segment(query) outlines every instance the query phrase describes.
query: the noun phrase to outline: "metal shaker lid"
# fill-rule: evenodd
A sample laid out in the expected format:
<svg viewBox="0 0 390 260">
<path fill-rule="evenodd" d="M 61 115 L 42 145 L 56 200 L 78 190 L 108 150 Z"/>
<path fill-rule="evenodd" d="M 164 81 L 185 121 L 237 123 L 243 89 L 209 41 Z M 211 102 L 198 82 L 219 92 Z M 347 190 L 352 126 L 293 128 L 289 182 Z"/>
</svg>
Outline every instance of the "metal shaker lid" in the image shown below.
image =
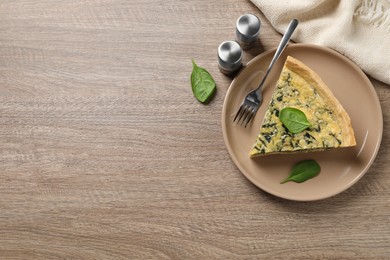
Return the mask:
<svg viewBox="0 0 390 260">
<path fill-rule="evenodd" d="M 219 45 L 218 50 L 218 62 L 219 64 L 223 69 L 233 71 L 239 68 L 240 68 L 242 59 L 242 50 L 240 46 L 237 42 L 233 41 L 224 41 Z"/>
<path fill-rule="evenodd" d="M 250 14 L 245 14 L 241 16 L 237 19 L 236 26 L 236 35 L 239 40 L 245 42 L 250 42 L 255 41 L 259 34 L 260 28 L 261 23 L 257 16 Z"/>
</svg>

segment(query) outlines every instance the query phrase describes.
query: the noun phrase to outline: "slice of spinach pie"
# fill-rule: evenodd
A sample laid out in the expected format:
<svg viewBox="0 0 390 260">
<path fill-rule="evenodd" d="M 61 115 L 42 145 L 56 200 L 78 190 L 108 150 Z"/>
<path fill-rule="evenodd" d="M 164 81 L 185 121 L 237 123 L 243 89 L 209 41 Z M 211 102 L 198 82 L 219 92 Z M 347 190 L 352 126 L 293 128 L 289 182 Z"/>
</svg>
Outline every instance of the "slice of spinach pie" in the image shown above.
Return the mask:
<svg viewBox="0 0 390 260">
<path fill-rule="evenodd" d="M 350 118 L 345 110 L 333 94 L 329 88 L 315 72 L 300 61 L 290 56 L 288 56 L 280 75 L 254 145 L 250 152 L 250 157 L 253 157 L 270 154 L 317 151 L 333 148 L 356 146 L 356 142 Z M 296 126 L 303 125 L 303 129 L 297 132 L 291 130 L 281 116 L 281 111 L 286 109 L 297 111 L 307 119 L 306 123 L 300 122 L 300 117 L 293 113 L 289 113 L 290 118 L 286 118 Z"/>
</svg>

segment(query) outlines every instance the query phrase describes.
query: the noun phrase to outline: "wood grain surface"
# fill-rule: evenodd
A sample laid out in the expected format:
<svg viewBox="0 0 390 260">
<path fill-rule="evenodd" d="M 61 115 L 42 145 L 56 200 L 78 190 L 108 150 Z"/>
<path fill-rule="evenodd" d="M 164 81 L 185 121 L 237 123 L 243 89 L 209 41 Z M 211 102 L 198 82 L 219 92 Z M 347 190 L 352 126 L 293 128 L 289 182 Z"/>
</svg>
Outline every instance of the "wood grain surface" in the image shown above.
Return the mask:
<svg viewBox="0 0 390 260">
<path fill-rule="evenodd" d="M 234 23 L 241 14 L 249 12 L 258 15 L 262 23 L 260 46 L 245 52 L 244 63 L 265 50 L 276 47 L 281 37 L 258 10 L 247 0 L 201 0 L 197 1 L 157 0 L 2 0 L 0 4 L 0 259 L 390 259 L 390 179 L 389 175 L 390 149 L 390 86 L 372 79 L 383 109 L 384 134 L 381 148 L 375 162 L 365 176 L 350 189 L 332 198 L 311 203 L 293 202 L 277 198 L 258 189 L 242 175 L 231 160 L 222 138 L 221 115 L 223 101 L 231 80 L 219 72 L 216 62 L 216 48 L 223 40 L 234 39 Z M 215 77 L 218 88 L 217 94 L 209 105 L 202 105 L 193 98 L 189 81 L 192 57 Z"/>
</svg>

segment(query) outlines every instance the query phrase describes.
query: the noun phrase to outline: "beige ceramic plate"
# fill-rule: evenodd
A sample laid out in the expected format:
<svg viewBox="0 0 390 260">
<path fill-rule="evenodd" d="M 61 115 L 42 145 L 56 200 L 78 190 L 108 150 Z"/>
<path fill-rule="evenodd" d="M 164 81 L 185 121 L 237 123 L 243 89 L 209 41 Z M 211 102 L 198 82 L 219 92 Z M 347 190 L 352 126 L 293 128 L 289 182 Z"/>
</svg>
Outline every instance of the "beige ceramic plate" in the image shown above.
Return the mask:
<svg viewBox="0 0 390 260">
<path fill-rule="evenodd" d="M 292 200 L 306 201 L 323 199 L 338 194 L 351 186 L 361 178 L 371 165 L 378 151 L 382 137 L 383 121 L 379 100 L 371 83 L 364 73 L 352 62 L 337 52 L 320 46 L 304 44 L 296 44 L 288 46 L 274 67 L 268 78 L 263 90 L 264 100 L 253 122 L 246 129 L 234 124 L 232 120 L 244 97 L 250 90 L 256 88 L 261 78 L 260 70 L 265 72 L 274 54 L 275 50 L 268 51 L 254 58 L 238 75 L 231 84 L 224 101 L 222 119 L 222 124 L 224 139 L 228 150 L 234 162 L 240 170 L 250 181 L 263 190 L 276 196 Z M 352 148 L 345 148 L 319 152 L 285 155 L 272 155 L 250 159 L 248 154 L 255 140 L 270 98 L 287 55 L 290 55 L 300 60 L 316 71 L 333 92 L 350 116 L 355 133 L 357 146 Z M 291 182 L 283 184 L 279 183 L 288 176 L 293 164 L 305 159 L 314 159 L 321 165 L 321 172 L 317 177 L 300 184 Z"/>
</svg>

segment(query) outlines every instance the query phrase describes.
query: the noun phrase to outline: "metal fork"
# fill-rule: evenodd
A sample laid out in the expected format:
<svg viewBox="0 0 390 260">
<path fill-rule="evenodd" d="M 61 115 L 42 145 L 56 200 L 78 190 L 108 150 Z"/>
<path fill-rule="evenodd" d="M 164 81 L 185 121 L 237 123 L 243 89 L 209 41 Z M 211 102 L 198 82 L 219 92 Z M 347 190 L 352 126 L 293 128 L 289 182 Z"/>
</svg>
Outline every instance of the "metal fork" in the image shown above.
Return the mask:
<svg viewBox="0 0 390 260">
<path fill-rule="evenodd" d="M 257 89 L 253 90 L 246 96 L 241 105 L 233 120 L 234 123 L 237 119 L 238 124 L 242 118 L 241 125 L 242 127 L 243 123 L 245 128 L 248 124 L 254 117 L 263 100 L 262 93 L 262 88 L 273 66 L 276 62 L 285 48 L 291 37 L 299 22 L 294 18 L 290 23 L 285 34 L 284 34 L 271 62 L 262 80 Z"/>
</svg>

